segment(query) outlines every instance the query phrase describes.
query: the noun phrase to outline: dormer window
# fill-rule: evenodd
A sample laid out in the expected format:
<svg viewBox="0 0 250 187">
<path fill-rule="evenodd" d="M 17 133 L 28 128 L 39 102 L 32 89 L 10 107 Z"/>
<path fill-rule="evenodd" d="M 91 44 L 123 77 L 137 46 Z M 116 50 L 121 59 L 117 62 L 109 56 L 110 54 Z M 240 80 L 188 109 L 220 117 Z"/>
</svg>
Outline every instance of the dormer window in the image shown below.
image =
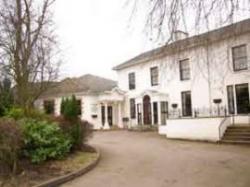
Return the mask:
<svg viewBox="0 0 250 187">
<path fill-rule="evenodd" d="M 233 47 L 232 50 L 233 65 L 234 71 L 248 70 L 246 69 L 248 69 L 247 54 L 247 50 L 246 45 L 241 45 L 239 46 Z"/>
<path fill-rule="evenodd" d="M 129 73 L 128 77 L 129 81 L 129 90 L 134 90 L 136 88 L 136 84 L 135 73 L 133 72 L 134 73 Z"/>
<path fill-rule="evenodd" d="M 160 83 L 158 81 L 159 77 L 158 79 L 159 76 L 158 67 L 152 67 L 151 69 L 150 67 L 151 79 L 151 84 L 152 86 L 156 86 Z"/>
</svg>

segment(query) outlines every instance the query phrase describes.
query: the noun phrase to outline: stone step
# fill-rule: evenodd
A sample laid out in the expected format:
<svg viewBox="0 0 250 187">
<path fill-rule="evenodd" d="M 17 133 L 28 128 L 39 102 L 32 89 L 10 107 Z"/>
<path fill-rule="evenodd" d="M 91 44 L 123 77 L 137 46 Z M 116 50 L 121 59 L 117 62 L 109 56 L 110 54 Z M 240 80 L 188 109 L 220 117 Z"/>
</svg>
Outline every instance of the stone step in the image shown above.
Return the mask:
<svg viewBox="0 0 250 187">
<path fill-rule="evenodd" d="M 250 129 L 227 129 L 226 132 L 250 132 Z"/>
<path fill-rule="evenodd" d="M 236 144 L 245 144 L 250 145 L 250 141 L 242 140 L 222 140 L 219 142 L 223 143 Z"/>
<path fill-rule="evenodd" d="M 228 127 L 229 128 L 250 128 L 250 124 L 242 124 L 238 125 L 236 124 Z"/>
<path fill-rule="evenodd" d="M 229 136 L 227 135 L 223 137 L 223 140 L 249 140 L 250 142 L 250 136 Z"/>
<path fill-rule="evenodd" d="M 243 136 L 250 137 L 250 133 L 246 132 L 231 132 L 229 133 L 225 133 L 224 136 Z"/>
</svg>

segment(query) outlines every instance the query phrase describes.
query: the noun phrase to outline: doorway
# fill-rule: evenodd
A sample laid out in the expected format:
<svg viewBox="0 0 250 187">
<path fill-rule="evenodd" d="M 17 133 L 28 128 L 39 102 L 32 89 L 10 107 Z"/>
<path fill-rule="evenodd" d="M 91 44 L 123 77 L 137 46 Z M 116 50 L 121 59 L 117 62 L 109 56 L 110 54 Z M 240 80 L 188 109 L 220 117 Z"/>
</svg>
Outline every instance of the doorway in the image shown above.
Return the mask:
<svg viewBox="0 0 250 187">
<path fill-rule="evenodd" d="M 113 126 L 113 107 L 112 106 L 108 106 L 108 122 L 110 127 Z"/>
<path fill-rule="evenodd" d="M 151 110 L 151 100 L 149 96 L 147 94 L 145 97 L 144 95 L 143 102 L 143 119 L 144 125 L 152 125 Z"/>
</svg>

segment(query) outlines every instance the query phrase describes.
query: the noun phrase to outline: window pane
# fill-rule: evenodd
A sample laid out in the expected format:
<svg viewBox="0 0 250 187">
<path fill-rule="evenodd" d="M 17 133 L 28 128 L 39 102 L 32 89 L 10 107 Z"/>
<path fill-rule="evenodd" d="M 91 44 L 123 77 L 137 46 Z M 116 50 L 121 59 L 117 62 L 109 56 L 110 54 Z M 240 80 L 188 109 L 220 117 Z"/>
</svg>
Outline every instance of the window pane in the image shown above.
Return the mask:
<svg viewBox="0 0 250 187">
<path fill-rule="evenodd" d="M 243 57 L 245 58 L 241 58 L 235 59 L 234 64 L 235 70 L 242 70 L 247 69 L 247 58 Z"/>
<path fill-rule="evenodd" d="M 46 114 L 54 114 L 54 110 L 55 104 L 54 100 L 45 100 L 44 103 L 44 110 Z"/>
<path fill-rule="evenodd" d="M 236 90 L 237 109 L 238 114 L 246 114 L 250 112 L 249 109 L 249 91 L 248 84 L 240 84 L 242 85 L 237 85 L 235 86 Z"/>
<path fill-rule="evenodd" d="M 81 115 L 82 113 L 82 105 L 81 100 L 77 100 L 77 105 L 78 115 Z"/>
<path fill-rule="evenodd" d="M 130 90 L 135 89 L 135 73 L 130 73 L 129 76 L 129 88 Z"/>
<path fill-rule="evenodd" d="M 151 84 L 152 86 L 157 85 L 158 85 L 158 67 L 155 67 L 150 69 L 151 71 Z"/>
<path fill-rule="evenodd" d="M 180 61 L 180 76 L 181 80 L 189 80 L 190 78 L 190 68 L 189 59 L 184 60 Z"/>
<path fill-rule="evenodd" d="M 247 65 L 248 67 L 247 58 L 247 52 L 246 45 L 242 45 L 240 46 L 239 46 L 232 48 L 233 61 L 234 69 L 235 71 L 244 70 L 248 68 Z"/>
</svg>

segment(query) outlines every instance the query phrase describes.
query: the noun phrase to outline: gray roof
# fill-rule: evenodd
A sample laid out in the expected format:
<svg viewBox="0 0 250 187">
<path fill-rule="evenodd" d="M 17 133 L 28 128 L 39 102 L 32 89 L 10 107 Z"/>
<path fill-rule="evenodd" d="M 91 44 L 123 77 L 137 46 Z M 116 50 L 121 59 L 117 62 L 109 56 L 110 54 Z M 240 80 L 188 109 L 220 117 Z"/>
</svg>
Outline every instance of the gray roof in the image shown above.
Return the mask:
<svg viewBox="0 0 250 187">
<path fill-rule="evenodd" d="M 103 92 L 111 90 L 115 87 L 117 86 L 117 82 L 97 76 L 91 75 L 92 74 L 87 74 L 77 78 L 67 78 L 65 79 L 60 82 L 56 83 L 44 93 L 43 93 L 41 97 L 42 97 L 62 96 L 66 95 L 79 93 L 92 95 L 99 94 Z"/>
<path fill-rule="evenodd" d="M 250 32 L 250 19 L 247 19 L 218 29 L 198 35 L 193 36 L 188 38 L 171 43 L 147 52 L 141 54 L 117 66 L 112 69 L 115 70 L 121 70 L 135 65 L 153 60 L 164 57 L 165 56 L 172 53 L 177 53 L 184 50 L 201 45 L 208 44 L 226 39 L 232 37 L 244 34 Z"/>
</svg>

